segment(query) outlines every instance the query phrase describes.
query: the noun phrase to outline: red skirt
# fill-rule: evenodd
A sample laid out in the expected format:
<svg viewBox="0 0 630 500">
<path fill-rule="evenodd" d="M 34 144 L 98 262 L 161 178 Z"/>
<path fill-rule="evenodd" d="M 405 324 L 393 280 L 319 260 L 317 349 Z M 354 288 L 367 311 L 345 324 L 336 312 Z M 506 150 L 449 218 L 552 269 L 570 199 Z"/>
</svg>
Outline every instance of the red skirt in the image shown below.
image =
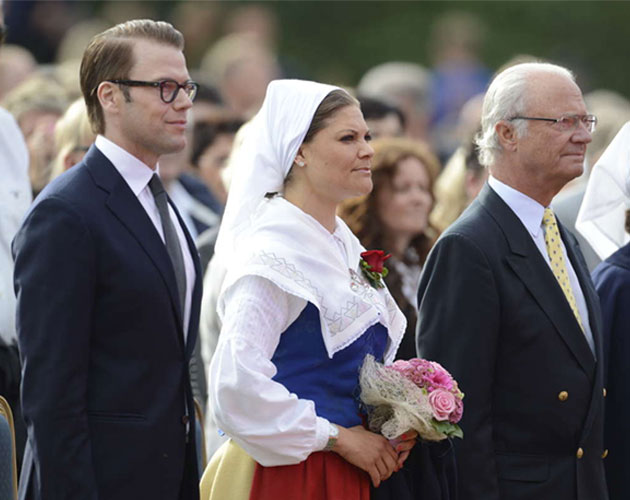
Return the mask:
<svg viewBox="0 0 630 500">
<path fill-rule="evenodd" d="M 249 500 L 281 500 L 285 499 L 298 500 L 370 500 L 370 482 L 368 474 L 348 462 L 334 452 L 317 452 L 312 454 L 304 461 L 295 465 L 267 467 L 256 464 Z"/>
</svg>

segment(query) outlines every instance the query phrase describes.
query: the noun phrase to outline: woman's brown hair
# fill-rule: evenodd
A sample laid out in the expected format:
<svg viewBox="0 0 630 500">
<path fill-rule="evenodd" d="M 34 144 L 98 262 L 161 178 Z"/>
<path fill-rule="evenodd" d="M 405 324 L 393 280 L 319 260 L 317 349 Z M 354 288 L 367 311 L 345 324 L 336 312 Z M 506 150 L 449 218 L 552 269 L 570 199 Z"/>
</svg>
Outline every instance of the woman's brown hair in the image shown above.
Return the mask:
<svg viewBox="0 0 630 500">
<path fill-rule="evenodd" d="M 409 157 L 417 158 L 425 167 L 429 176 L 429 189 L 433 197 L 433 186 L 440 169 L 440 164 L 437 158 L 424 143 L 406 138 L 383 138 L 373 142 L 375 153 L 372 163 L 372 176 L 374 187 L 370 194 L 357 198 L 347 200 L 341 204 L 339 214 L 366 248 L 387 250 L 386 232 L 381 219 L 377 200 L 379 191 L 385 187 L 391 187 L 399 163 Z M 409 244 L 416 252 L 422 264 L 428 253 L 438 235 L 438 230 L 429 224 L 423 233 L 413 238 Z"/>
</svg>

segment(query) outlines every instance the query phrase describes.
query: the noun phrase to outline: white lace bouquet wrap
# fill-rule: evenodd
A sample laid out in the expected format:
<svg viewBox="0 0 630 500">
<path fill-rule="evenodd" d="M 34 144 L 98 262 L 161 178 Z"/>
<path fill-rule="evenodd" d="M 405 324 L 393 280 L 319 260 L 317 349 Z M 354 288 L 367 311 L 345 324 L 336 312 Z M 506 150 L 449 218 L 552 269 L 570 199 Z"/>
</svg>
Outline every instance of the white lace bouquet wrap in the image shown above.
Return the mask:
<svg viewBox="0 0 630 500">
<path fill-rule="evenodd" d="M 463 437 L 463 432 L 457 424 L 461 418 L 463 411 L 463 394 L 450 374 L 439 363 L 417 358 L 413 358 L 407 361 L 397 361 L 388 367 L 377 362 L 372 355 L 367 355 L 360 372 L 361 401 L 368 407 L 368 427 L 374 432 L 378 432 L 388 439 L 394 439 L 411 429 L 416 430 L 421 438 L 428 441 L 438 441 L 451 437 Z"/>
</svg>

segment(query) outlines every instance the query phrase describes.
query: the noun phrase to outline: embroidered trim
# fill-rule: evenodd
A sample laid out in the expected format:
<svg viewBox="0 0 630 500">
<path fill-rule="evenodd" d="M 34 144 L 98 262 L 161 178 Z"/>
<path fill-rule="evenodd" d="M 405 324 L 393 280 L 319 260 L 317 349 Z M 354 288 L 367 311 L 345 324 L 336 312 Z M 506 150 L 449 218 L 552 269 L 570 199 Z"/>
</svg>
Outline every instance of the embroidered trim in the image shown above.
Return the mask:
<svg viewBox="0 0 630 500">
<path fill-rule="evenodd" d="M 380 312 L 383 307 L 373 289 L 366 280 L 355 271 L 350 269 L 350 289 L 358 295 L 348 302 L 336 311 L 332 311 L 324 305 L 324 297 L 308 278 L 292 264 L 272 253 L 261 252 L 253 258 L 270 269 L 293 281 L 299 286 L 307 290 L 316 297 L 321 308 L 322 315 L 326 322 L 330 333 L 333 337 L 344 330 L 373 306 Z"/>
</svg>

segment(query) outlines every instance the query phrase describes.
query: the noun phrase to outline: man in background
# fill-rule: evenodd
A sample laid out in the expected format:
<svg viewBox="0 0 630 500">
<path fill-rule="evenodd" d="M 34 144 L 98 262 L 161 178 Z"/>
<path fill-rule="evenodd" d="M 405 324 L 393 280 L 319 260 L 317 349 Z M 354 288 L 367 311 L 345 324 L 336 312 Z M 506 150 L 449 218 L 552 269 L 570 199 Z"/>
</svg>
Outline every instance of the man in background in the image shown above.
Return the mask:
<svg viewBox="0 0 630 500">
<path fill-rule="evenodd" d="M 13 411 L 15 424 L 18 464 L 21 464 L 26 432 L 22 421 L 19 401 L 20 369 L 15 323 L 15 308 L 16 302 L 13 290 L 13 261 L 10 245 L 31 202 L 31 188 L 28 176 L 28 151 L 22 134 L 13 116 L 4 109 L 0 107 L 0 395 L 6 398 Z M 0 0 L 0 52 L 6 30 L 3 13 L 3 2 Z"/>
</svg>

